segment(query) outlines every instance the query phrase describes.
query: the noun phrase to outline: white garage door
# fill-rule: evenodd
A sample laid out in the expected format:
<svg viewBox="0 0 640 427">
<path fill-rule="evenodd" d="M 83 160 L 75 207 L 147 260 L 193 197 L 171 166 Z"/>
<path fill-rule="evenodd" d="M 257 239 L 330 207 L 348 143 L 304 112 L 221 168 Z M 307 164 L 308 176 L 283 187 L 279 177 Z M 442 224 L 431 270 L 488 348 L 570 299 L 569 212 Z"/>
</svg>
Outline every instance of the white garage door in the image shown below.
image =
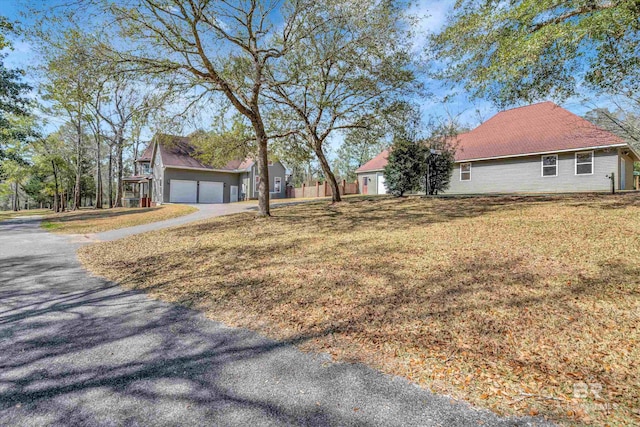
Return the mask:
<svg viewBox="0 0 640 427">
<path fill-rule="evenodd" d="M 381 175 L 381 174 L 377 176 L 377 186 L 378 194 L 387 194 L 387 190 L 386 188 L 384 175 Z"/>
<path fill-rule="evenodd" d="M 170 182 L 170 203 L 196 203 L 197 199 L 197 181 L 177 180 L 173 180 L 173 178 Z"/>
<path fill-rule="evenodd" d="M 200 185 L 199 192 L 199 203 L 223 203 L 223 194 L 224 184 L 221 182 L 216 182 L 200 181 L 199 184 Z"/>
</svg>

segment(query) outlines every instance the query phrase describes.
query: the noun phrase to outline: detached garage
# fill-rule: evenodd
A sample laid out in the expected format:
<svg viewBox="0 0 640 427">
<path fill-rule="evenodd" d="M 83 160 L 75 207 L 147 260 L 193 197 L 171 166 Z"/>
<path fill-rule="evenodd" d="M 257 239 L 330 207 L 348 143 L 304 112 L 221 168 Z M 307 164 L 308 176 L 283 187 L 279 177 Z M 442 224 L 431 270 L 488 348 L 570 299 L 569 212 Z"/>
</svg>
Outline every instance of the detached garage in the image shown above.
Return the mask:
<svg viewBox="0 0 640 427">
<path fill-rule="evenodd" d="M 219 203 L 223 203 L 224 199 L 224 182 L 198 181 L 170 179 L 170 203 L 203 203 L 208 204 Z"/>
<path fill-rule="evenodd" d="M 356 170 L 359 187 L 361 194 L 378 195 L 387 194 L 387 190 L 384 175 L 384 168 L 386 164 L 388 155 L 389 154 L 388 150 L 384 150 L 383 152 Z"/>
</svg>

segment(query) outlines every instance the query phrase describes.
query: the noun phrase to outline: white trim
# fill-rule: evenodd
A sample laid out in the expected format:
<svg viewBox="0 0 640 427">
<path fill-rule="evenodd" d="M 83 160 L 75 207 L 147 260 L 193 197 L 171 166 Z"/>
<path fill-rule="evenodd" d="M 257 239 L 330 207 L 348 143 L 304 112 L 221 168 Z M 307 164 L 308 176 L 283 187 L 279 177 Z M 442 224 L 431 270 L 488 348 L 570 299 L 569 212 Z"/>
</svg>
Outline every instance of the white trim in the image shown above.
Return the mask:
<svg viewBox="0 0 640 427">
<path fill-rule="evenodd" d="M 273 193 L 281 193 L 282 191 L 282 178 L 280 177 L 274 177 L 274 186 Z M 280 188 L 277 192 L 276 189 L 276 181 L 277 181 L 280 187 Z"/>
<path fill-rule="evenodd" d="M 363 171 L 356 171 L 356 174 L 367 174 L 377 172 L 384 172 L 384 168 L 382 168 L 380 169 L 369 170 Z"/>
<path fill-rule="evenodd" d="M 467 181 L 471 181 L 471 173 L 472 167 L 471 162 L 463 162 L 465 163 L 460 163 L 460 181 L 464 182 Z M 462 170 L 462 166 L 468 164 L 469 166 L 469 172 L 468 170 L 469 175 L 469 179 L 466 180 L 462 178 L 463 171 Z"/>
<path fill-rule="evenodd" d="M 593 175 L 595 171 L 595 154 L 593 150 L 589 151 L 586 151 L 576 152 L 574 156 L 574 172 L 576 176 L 587 175 Z M 591 173 L 586 173 L 578 174 L 577 170 L 578 168 L 577 156 L 580 154 L 584 154 L 586 153 L 590 153 L 591 155 Z M 590 164 L 588 163 L 580 163 L 583 164 Z"/>
<path fill-rule="evenodd" d="M 200 168 L 194 167 L 190 167 L 176 166 L 166 165 L 165 168 L 173 169 L 188 170 L 193 170 L 207 172 L 229 173 L 242 173 L 247 172 L 244 170 L 236 170 L 216 169 Z"/>
<path fill-rule="evenodd" d="M 557 177 L 559 173 L 558 154 L 543 154 L 545 155 L 541 155 L 541 161 L 540 159 L 541 167 L 541 177 L 545 178 L 556 177 Z M 555 174 L 553 175 L 545 175 L 544 172 L 545 165 L 544 164 L 544 158 L 547 157 L 552 157 L 552 156 L 556 158 L 555 167 Z M 549 165 L 545 167 L 551 167 L 551 165 Z"/>
<path fill-rule="evenodd" d="M 556 150 L 541 152 L 535 152 L 529 153 L 508 155 L 491 157 L 468 159 L 456 160 L 455 163 L 460 163 L 473 162 L 477 161 L 499 159 L 519 157 L 525 157 L 530 156 L 551 154 L 568 152 L 572 152 L 590 150 L 595 150 L 607 148 L 628 147 L 629 145 L 625 143 L 621 144 L 616 144 L 599 146 L 589 147 L 585 147 L 570 149 L 560 150 Z"/>
<path fill-rule="evenodd" d="M 155 160 L 157 143 L 155 140 L 155 136 L 150 143 L 154 144 L 152 149 L 151 158 L 151 162 L 154 166 L 155 164 Z"/>
</svg>

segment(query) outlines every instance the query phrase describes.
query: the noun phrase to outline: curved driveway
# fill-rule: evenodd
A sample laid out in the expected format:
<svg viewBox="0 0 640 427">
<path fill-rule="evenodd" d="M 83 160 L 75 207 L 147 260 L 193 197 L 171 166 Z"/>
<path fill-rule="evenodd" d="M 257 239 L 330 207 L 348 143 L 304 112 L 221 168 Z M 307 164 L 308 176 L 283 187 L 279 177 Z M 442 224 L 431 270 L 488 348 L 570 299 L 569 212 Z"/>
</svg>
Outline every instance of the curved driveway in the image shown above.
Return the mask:
<svg viewBox="0 0 640 427">
<path fill-rule="evenodd" d="M 80 244 L 65 237 L 48 233 L 39 228 L 39 220 L 31 218 L 0 223 L 0 425 L 37 426 L 43 425 L 100 426 L 206 426 L 328 425 L 433 426 L 532 425 L 532 419 L 507 419 L 431 393 L 400 379 L 384 375 L 361 365 L 329 363 L 328 358 L 301 353 L 289 343 L 271 341 L 247 330 L 230 328 L 207 319 L 196 312 L 149 298 L 144 294 L 124 290 L 114 283 L 88 275 L 76 259 L 75 251 Z"/>
</svg>

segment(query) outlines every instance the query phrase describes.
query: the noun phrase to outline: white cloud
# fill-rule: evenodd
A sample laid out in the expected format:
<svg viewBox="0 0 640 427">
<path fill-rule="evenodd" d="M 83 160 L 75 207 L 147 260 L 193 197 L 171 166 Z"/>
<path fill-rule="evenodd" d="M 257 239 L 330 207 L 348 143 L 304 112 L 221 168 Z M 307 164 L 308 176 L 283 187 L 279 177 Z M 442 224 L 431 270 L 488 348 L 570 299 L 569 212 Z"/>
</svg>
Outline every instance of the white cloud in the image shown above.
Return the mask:
<svg viewBox="0 0 640 427">
<path fill-rule="evenodd" d="M 410 10 L 410 14 L 418 17 L 419 21 L 417 25 L 416 32 L 413 42 L 413 50 L 416 52 L 421 51 L 425 46 L 428 35 L 439 32 L 445 24 L 448 13 L 453 9 L 454 0 L 435 1 L 433 0 L 421 0 Z"/>
</svg>

